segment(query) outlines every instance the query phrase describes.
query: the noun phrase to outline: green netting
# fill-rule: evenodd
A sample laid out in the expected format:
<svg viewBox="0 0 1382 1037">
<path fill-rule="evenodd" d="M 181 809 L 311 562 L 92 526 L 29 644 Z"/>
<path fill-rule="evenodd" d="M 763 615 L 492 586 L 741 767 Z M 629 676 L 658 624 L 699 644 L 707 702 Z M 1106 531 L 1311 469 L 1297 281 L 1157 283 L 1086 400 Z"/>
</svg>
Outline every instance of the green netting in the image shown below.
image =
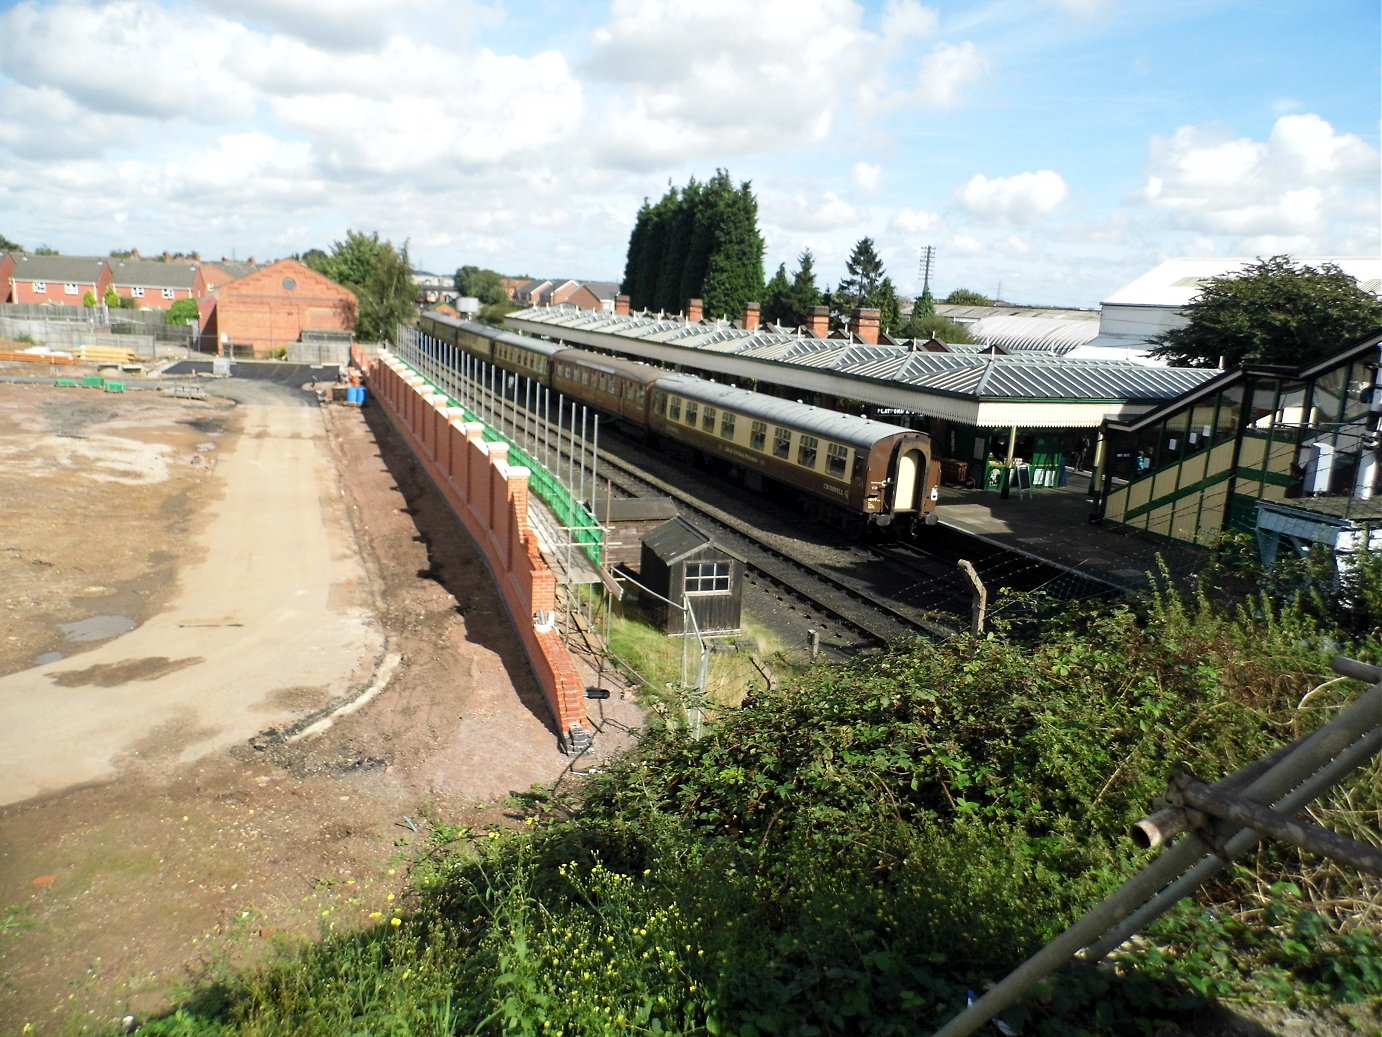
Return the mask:
<svg viewBox="0 0 1382 1037">
<path fill-rule="evenodd" d="M 602 532 L 594 518 L 580 502 L 576 500 L 562 482 L 509 437 L 494 429 L 444 390 L 427 380 L 424 374 L 406 363 L 409 370 L 423 378 L 432 391 L 446 396 L 449 407 L 460 409 L 468 421 L 486 424 L 481 437 L 487 442 L 500 442 L 508 445 L 510 463 L 528 468 L 530 491 L 546 504 L 561 525 L 568 530 L 574 543 L 582 549 L 596 566 L 602 566 L 603 552 Z"/>
</svg>

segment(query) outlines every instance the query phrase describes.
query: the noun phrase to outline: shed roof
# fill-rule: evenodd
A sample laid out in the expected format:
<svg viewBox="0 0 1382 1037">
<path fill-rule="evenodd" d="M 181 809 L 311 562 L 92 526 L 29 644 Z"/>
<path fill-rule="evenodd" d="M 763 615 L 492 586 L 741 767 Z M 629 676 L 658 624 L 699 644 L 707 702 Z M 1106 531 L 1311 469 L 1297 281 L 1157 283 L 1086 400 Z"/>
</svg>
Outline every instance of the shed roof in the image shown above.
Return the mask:
<svg viewBox="0 0 1382 1037">
<path fill-rule="evenodd" d="M 682 560 L 699 550 L 708 547 L 713 547 L 718 551 L 741 562 L 745 560 L 742 556 L 718 543 L 683 518 L 678 516 L 649 532 L 644 538 L 644 546 L 665 562 L 674 563 Z"/>
</svg>

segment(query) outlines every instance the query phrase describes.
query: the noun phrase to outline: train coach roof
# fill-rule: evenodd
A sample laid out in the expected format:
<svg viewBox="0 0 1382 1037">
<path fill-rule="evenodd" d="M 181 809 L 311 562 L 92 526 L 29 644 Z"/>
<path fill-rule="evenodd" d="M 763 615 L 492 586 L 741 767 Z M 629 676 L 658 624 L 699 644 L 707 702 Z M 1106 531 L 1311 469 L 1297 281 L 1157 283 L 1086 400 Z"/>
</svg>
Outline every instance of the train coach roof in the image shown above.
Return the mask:
<svg viewBox="0 0 1382 1037">
<path fill-rule="evenodd" d="M 689 375 L 669 374 L 658 380 L 656 388 L 756 419 L 801 431 L 840 443 L 866 449 L 881 440 L 895 434 L 925 435 L 908 428 L 703 380 Z"/>
<path fill-rule="evenodd" d="M 579 363 L 582 367 L 618 375 L 646 385 L 651 383 L 664 373 L 661 369 L 642 363 L 588 351 L 561 346 L 557 350 L 561 355 L 560 360 L 568 360 Z M 525 343 L 532 343 L 532 339 L 525 339 Z"/>
<path fill-rule="evenodd" d="M 495 342 L 513 346 L 527 351 L 545 356 L 549 358 L 557 353 L 571 349 L 564 344 L 538 339 L 513 332 L 498 330 L 488 326 L 467 321 L 460 326 L 464 329 L 491 339 Z"/>
</svg>

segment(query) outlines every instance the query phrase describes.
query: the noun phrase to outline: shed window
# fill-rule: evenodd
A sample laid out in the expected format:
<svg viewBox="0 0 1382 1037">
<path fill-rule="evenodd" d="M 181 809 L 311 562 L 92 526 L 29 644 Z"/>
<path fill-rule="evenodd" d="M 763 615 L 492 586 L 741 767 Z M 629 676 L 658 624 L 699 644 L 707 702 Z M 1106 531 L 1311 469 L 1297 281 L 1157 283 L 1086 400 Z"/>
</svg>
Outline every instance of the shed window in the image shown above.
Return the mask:
<svg viewBox="0 0 1382 1037">
<path fill-rule="evenodd" d="M 733 439 L 735 431 L 735 414 L 732 412 L 722 412 L 721 419 L 720 433 L 723 438 L 728 439 Z"/>
<path fill-rule="evenodd" d="M 685 568 L 684 591 L 687 595 L 700 594 L 727 593 L 730 589 L 730 562 L 726 561 L 688 562 Z"/>
<path fill-rule="evenodd" d="M 814 437 L 802 436 L 799 443 L 798 452 L 798 464 L 803 467 L 814 469 L 816 465 L 818 452 L 818 440 Z"/>
<path fill-rule="evenodd" d="M 760 452 L 765 451 L 766 435 L 766 430 L 767 426 L 763 421 L 752 421 L 751 431 L 750 444 L 753 449 Z"/>
<path fill-rule="evenodd" d="M 712 407 L 707 406 L 703 412 L 702 421 L 702 430 L 709 433 L 714 431 L 716 415 L 716 409 Z"/>
<path fill-rule="evenodd" d="M 780 459 L 788 459 L 790 455 L 791 431 L 775 426 L 773 452 L 774 456 Z"/>
<path fill-rule="evenodd" d="M 827 445 L 827 453 L 826 470 L 829 475 L 839 478 L 846 478 L 848 473 L 848 451 L 846 447 L 833 443 Z"/>
<path fill-rule="evenodd" d="M 673 421 L 679 421 L 681 414 L 681 399 L 674 397 L 670 399 L 669 418 Z"/>
<path fill-rule="evenodd" d="M 697 424 L 699 403 L 687 401 L 686 410 L 686 424 L 693 427 Z"/>
</svg>

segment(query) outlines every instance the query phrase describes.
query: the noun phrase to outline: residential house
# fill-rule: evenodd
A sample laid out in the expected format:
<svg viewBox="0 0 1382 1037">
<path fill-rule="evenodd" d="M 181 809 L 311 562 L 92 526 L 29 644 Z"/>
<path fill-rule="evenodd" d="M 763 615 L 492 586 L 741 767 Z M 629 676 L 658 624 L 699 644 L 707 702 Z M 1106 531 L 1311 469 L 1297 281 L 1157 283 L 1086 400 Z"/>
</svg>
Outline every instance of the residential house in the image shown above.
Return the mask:
<svg viewBox="0 0 1382 1037">
<path fill-rule="evenodd" d="M 183 258 L 159 261 L 136 258 L 116 258 L 108 261 L 113 275 L 111 283 L 117 295 L 132 300 L 135 308 L 168 310 L 177 300 L 199 300 L 207 294 L 206 282 L 198 262 Z"/>
<path fill-rule="evenodd" d="M 81 307 L 88 296 L 98 301 L 102 300 L 113 278 L 108 261 L 101 258 L 52 255 L 38 255 L 20 252 L 0 254 L 0 303 L 49 304 Z"/>
</svg>

